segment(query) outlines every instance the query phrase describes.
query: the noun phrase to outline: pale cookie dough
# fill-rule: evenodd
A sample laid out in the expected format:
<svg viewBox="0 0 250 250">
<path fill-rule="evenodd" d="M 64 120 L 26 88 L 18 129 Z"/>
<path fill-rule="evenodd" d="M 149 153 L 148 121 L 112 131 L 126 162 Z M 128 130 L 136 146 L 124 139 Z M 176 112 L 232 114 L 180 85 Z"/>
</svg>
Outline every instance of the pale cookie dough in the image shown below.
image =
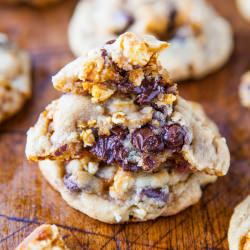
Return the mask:
<svg viewBox="0 0 250 250">
<path fill-rule="evenodd" d="M 250 108 L 250 71 L 249 71 L 242 76 L 241 81 L 239 88 L 239 93 L 241 104 L 245 107 Z"/>
<path fill-rule="evenodd" d="M 8 40 L 6 36 L 0 33 L 0 122 L 5 120 L 19 111 L 23 106 L 26 101 L 31 95 L 30 63 L 30 59 L 27 53 L 21 50 Z"/>
<path fill-rule="evenodd" d="M 125 1 L 121 0 L 81 0 L 78 4 L 69 26 L 68 36 L 70 46 L 75 55 L 79 56 L 85 53 L 90 49 L 97 47 L 126 31 L 131 31 L 140 34 L 151 34 L 162 40 L 168 41 L 172 44 L 170 48 L 162 52 L 161 59 L 164 67 L 168 69 L 171 77 L 175 80 L 183 80 L 189 78 L 200 78 L 216 70 L 225 64 L 231 54 L 233 47 L 233 39 L 232 30 L 228 22 L 217 14 L 215 10 L 207 3 L 203 0 L 160 0 L 156 1 L 140 0 L 129 0 Z"/>
<path fill-rule="evenodd" d="M 37 7 L 44 7 L 63 1 L 61 0 L 0 0 L 0 4 L 24 4 Z"/>
<path fill-rule="evenodd" d="M 250 194 L 246 199 L 239 204 L 235 209 L 233 215 L 231 219 L 228 233 L 229 249 L 230 250 L 249 250 L 250 248 Z"/>
<path fill-rule="evenodd" d="M 65 245 L 61 236 L 60 236 L 58 228 L 54 225 L 43 224 L 37 228 L 15 249 L 18 250 L 69 250 Z"/>
<path fill-rule="evenodd" d="M 250 21 L 250 0 L 235 0 L 237 1 L 237 5 L 239 10 L 243 17 L 249 21 Z"/>
</svg>

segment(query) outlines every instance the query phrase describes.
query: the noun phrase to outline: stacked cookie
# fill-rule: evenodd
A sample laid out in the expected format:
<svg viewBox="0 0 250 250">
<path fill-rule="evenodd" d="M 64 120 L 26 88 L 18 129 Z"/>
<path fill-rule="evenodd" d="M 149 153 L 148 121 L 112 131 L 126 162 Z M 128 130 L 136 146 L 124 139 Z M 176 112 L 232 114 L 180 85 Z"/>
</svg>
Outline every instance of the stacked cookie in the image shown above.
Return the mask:
<svg viewBox="0 0 250 250">
<path fill-rule="evenodd" d="M 106 43 L 103 47 L 93 50 L 64 67 L 53 79 L 54 87 L 65 94 L 50 104 L 40 116 L 38 122 L 28 132 L 26 151 L 27 159 L 38 162 L 44 176 L 54 188 L 59 191 L 69 205 L 90 216 L 99 220 L 110 223 L 119 223 L 129 221 L 142 221 L 175 214 L 198 201 L 201 196 L 201 187 L 216 180 L 218 176 L 224 175 L 228 172 L 230 158 L 225 139 L 221 137 L 215 124 L 207 118 L 200 105 L 183 99 L 178 94 L 177 86 L 170 79 L 167 71 L 160 62 L 159 55 L 169 45 L 150 36 L 139 37 L 131 33 L 126 33 Z"/>
</svg>

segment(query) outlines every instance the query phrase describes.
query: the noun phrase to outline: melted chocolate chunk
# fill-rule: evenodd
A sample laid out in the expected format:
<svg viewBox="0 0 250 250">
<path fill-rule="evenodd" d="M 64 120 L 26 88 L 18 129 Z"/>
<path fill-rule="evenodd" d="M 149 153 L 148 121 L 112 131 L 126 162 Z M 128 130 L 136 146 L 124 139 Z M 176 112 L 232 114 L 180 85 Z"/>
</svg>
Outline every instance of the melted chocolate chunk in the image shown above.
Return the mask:
<svg viewBox="0 0 250 250">
<path fill-rule="evenodd" d="M 126 171 L 137 172 L 141 170 L 141 166 L 140 168 L 138 165 L 131 163 L 127 164 L 123 164 L 122 167 L 124 171 Z"/>
<path fill-rule="evenodd" d="M 124 79 L 120 81 L 119 82 L 117 85 L 117 87 L 118 91 L 119 91 L 124 94 L 129 94 L 134 93 L 134 88 L 135 88 L 133 84 L 130 82 L 129 81 L 126 77 L 125 79 Z"/>
<path fill-rule="evenodd" d="M 106 42 L 107 45 L 113 44 L 116 40 L 117 39 L 113 39 Z"/>
<path fill-rule="evenodd" d="M 125 139 L 127 135 L 129 132 L 127 128 L 123 128 L 119 126 L 115 126 L 117 127 L 114 127 L 111 129 L 111 133 L 116 136 L 120 138 L 121 139 Z"/>
<path fill-rule="evenodd" d="M 146 126 L 135 130 L 132 135 L 132 138 L 131 142 L 133 146 L 142 152 L 151 152 L 162 151 L 164 148 L 164 144 L 163 144 L 161 136 L 157 135 L 154 134 L 152 128 L 148 127 L 150 126 Z"/>
<path fill-rule="evenodd" d="M 168 24 L 167 31 L 168 34 L 174 32 L 176 26 L 177 10 L 177 9 L 173 7 L 170 12 L 168 20 Z"/>
<path fill-rule="evenodd" d="M 190 166 L 189 162 L 185 160 L 182 154 L 178 153 L 175 153 L 171 158 L 166 161 L 166 166 L 167 168 L 172 170 L 173 169 L 177 170 L 177 171 L 182 173 L 190 171 Z"/>
<path fill-rule="evenodd" d="M 109 164 L 115 162 L 113 161 L 118 161 L 124 158 L 126 154 L 126 153 L 121 142 L 125 139 L 128 133 L 128 130 L 120 127 L 115 127 L 111 129 L 111 135 L 109 136 L 105 136 L 99 137 L 95 145 L 92 147 L 91 152 L 99 159 Z"/>
<path fill-rule="evenodd" d="M 167 202 L 169 196 L 167 192 L 161 188 L 145 188 L 141 191 L 141 195 L 142 197 L 145 196 L 149 198 L 150 198 L 161 201 L 166 202 Z"/>
<path fill-rule="evenodd" d="M 148 105 L 161 93 L 162 93 L 166 92 L 166 88 L 162 85 L 162 78 L 158 78 L 160 79 L 144 79 L 141 85 L 140 86 L 135 88 L 134 91 L 138 95 L 135 101 L 137 104 L 142 105 Z"/>
<path fill-rule="evenodd" d="M 67 150 L 67 144 L 66 144 L 62 146 L 55 151 L 55 156 L 59 157 L 60 156 Z"/>
<path fill-rule="evenodd" d="M 101 49 L 101 56 L 105 59 L 108 55 L 107 51 L 105 50 L 107 49 Z"/>
<path fill-rule="evenodd" d="M 163 137 L 166 148 L 175 151 L 180 151 L 182 148 L 185 142 L 186 131 L 185 131 L 183 127 L 182 127 L 178 124 L 174 124 L 170 125 L 166 125 L 163 129 Z"/>
<path fill-rule="evenodd" d="M 80 192 L 81 190 L 79 186 L 71 179 L 73 178 L 69 178 L 73 175 L 69 174 L 66 174 L 64 177 L 64 183 L 67 189 L 72 192 Z"/>
<path fill-rule="evenodd" d="M 118 148 L 119 140 L 116 136 L 111 136 L 109 137 L 100 137 L 97 142 L 91 150 L 92 153 L 99 159 L 108 163 L 109 164 L 113 162 L 114 160 L 114 150 L 117 146 Z"/>
<path fill-rule="evenodd" d="M 143 157 L 143 169 L 147 171 L 151 171 L 155 170 L 156 166 L 156 162 L 153 156 L 149 155 L 147 155 Z"/>
</svg>

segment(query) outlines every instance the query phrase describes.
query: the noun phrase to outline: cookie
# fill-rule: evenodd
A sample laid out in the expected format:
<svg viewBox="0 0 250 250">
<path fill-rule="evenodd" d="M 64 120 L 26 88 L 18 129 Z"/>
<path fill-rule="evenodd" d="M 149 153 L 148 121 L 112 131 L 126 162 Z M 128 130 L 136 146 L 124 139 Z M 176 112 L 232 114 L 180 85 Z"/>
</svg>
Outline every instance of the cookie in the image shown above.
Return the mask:
<svg viewBox="0 0 250 250">
<path fill-rule="evenodd" d="M 3 0 L 1 1 L 0 2 L 0 3 L 7 4 L 24 4 L 36 7 L 44 7 L 63 1 L 61 0 Z"/>
<path fill-rule="evenodd" d="M 46 159 L 55 160 L 67 160 L 78 159 L 85 155 L 92 155 L 96 162 L 105 162 L 108 164 L 118 164 L 122 166 L 125 171 L 142 171 L 151 172 L 160 169 L 162 164 L 168 159 L 177 163 L 183 159 L 184 163 L 196 171 L 203 171 L 211 174 L 222 175 L 226 174 L 229 164 L 229 154 L 225 139 L 220 136 L 215 125 L 207 119 L 201 108 L 195 108 L 179 97 L 175 105 L 174 110 L 167 118 L 163 116 L 161 112 L 157 111 L 149 107 L 139 108 L 127 100 L 111 99 L 106 109 L 99 105 L 91 103 L 87 97 L 68 94 L 51 103 L 41 115 L 35 126 L 28 131 L 26 150 L 26 154 L 29 160 L 38 161 Z M 113 121 L 117 113 L 125 116 L 127 121 L 120 125 Z"/>
<path fill-rule="evenodd" d="M 228 233 L 229 249 L 230 250 L 249 250 L 250 248 L 250 194 L 246 199 L 239 204 L 235 209 L 231 219 Z"/>
<path fill-rule="evenodd" d="M 53 83 L 55 88 L 65 93 L 62 97 L 52 102 L 40 116 L 35 126 L 30 129 L 27 134 L 26 154 L 28 159 L 40 163 L 40 167 L 46 178 L 62 195 L 65 200 L 73 207 L 87 214 L 92 217 L 108 223 L 118 223 L 132 220 L 137 221 L 152 219 L 159 216 L 175 214 L 198 201 L 201 195 L 201 186 L 216 180 L 217 176 L 225 175 L 229 169 L 230 156 L 225 139 L 221 137 L 215 124 L 208 119 L 200 105 L 186 101 L 179 96 L 176 84 L 172 83 L 166 70 L 158 59 L 159 53 L 168 45 L 150 36 L 139 37 L 131 33 L 125 33 L 115 41 L 108 42 L 101 48 L 91 51 L 85 56 L 79 58 L 67 65 L 53 77 Z M 106 204 L 105 209 L 99 203 Z M 134 214 L 139 209 L 140 214 Z"/>
<path fill-rule="evenodd" d="M 201 78 L 221 67 L 228 60 L 233 48 L 233 39 L 232 30 L 228 22 L 217 14 L 216 12 L 209 4 L 202 0 L 164 0 L 154 1 L 142 0 L 136 1 L 110 0 L 106 1 L 98 0 L 81 0 L 78 4 L 69 26 L 68 34 L 70 47 L 75 55 L 79 56 L 91 49 L 101 45 L 106 41 L 111 40 L 126 31 L 131 31 L 137 34 L 151 34 L 162 40 L 171 42 L 171 47 L 161 53 L 161 59 L 164 67 L 168 69 L 171 77 L 175 80 L 182 80 L 190 78 Z"/>
<path fill-rule="evenodd" d="M 242 76 L 241 81 L 239 88 L 239 93 L 240 99 L 242 106 L 249 108 L 250 108 L 250 71 L 248 72 L 247 72 Z"/>
<path fill-rule="evenodd" d="M 68 162 L 63 162 L 46 160 L 39 163 L 40 169 L 45 178 L 61 195 L 68 205 L 86 214 L 91 217 L 100 221 L 112 224 L 119 223 L 151 220 L 161 216 L 170 216 L 176 214 L 199 201 L 202 194 L 202 187 L 215 181 L 217 177 L 200 172 L 192 173 L 188 170 L 180 169 L 163 168 L 158 172 L 147 175 L 142 172 L 137 173 L 126 171 L 120 168 L 117 169 L 113 166 L 103 166 L 97 171 L 95 175 L 83 170 L 84 166 L 82 159 Z"/>
<path fill-rule="evenodd" d="M 246 20 L 250 21 L 250 0 L 236 0 L 237 4 L 237 6 L 241 14 Z"/>
<path fill-rule="evenodd" d="M 31 249 L 40 250 L 68 250 L 68 249 L 65 245 L 61 236 L 60 236 L 58 228 L 54 225 L 43 224 L 37 228 L 15 249 L 18 250 L 33 250 Z"/>
<path fill-rule="evenodd" d="M 9 41 L 5 35 L 0 34 L 0 122 L 4 121 L 11 116 L 17 113 L 23 106 L 27 99 L 29 99 L 31 95 L 30 63 L 30 59 L 28 55 L 25 51 L 21 50 L 14 44 Z"/>
</svg>

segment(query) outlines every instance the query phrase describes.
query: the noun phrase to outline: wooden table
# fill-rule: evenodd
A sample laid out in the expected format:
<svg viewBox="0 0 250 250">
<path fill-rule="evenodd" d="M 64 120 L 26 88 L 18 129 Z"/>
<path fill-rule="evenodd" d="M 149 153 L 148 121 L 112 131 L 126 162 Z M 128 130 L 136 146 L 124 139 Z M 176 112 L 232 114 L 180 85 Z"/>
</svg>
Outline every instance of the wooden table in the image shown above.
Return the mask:
<svg viewBox="0 0 250 250">
<path fill-rule="evenodd" d="M 68 245 L 72 249 L 167 249 L 171 250 L 214 249 L 228 249 L 227 238 L 228 225 L 234 206 L 250 192 L 250 111 L 241 107 L 238 98 L 238 87 L 240 76 L 245 70 L 250 69 L 250 26 L 239 16 L 233 0 L 211 0 L 220 13 L 230 20 L 235 31 L 236 45 L 235 50 L 228 64 L 221 70 L 200 81 L 190 81 L 180 85 L 180 92 L 186 98 L 202 103 L 210 117 L 216 121 L 222 133 L 227 139 L 231 153 L 231 168 L 228 175 L 219 179 L 216 183 L 207 187 L 204 191 L 204 195 L 199 203 L 185 210 L 177 216 L 162 218 L 153 221 L 123 225 L 108 225 L 92 219 L 70 208 L 42 177 L 36 165 L 28 163 L 24 155 L 27 129 L 36 121 L 38 115 L 49 102 L 61 94 L 52 89 L 51 76 L 61 67 L 73 58 L 69 50 L 67 40 L 67 25 L 74 8 L 76 1 L 70 0 L 60 5 L 41 11 L 26 7 L 0 7 L 0 31 L 5 32 L 13 39 L 18 41 L 22 47 L 27 48 L 31 53 L 33 64 L 33 98 L 20 113 L 0 127 L 0 250 L 11 250 L 40 223 L 54 223 L 60 227 Z"/>
</svg>

